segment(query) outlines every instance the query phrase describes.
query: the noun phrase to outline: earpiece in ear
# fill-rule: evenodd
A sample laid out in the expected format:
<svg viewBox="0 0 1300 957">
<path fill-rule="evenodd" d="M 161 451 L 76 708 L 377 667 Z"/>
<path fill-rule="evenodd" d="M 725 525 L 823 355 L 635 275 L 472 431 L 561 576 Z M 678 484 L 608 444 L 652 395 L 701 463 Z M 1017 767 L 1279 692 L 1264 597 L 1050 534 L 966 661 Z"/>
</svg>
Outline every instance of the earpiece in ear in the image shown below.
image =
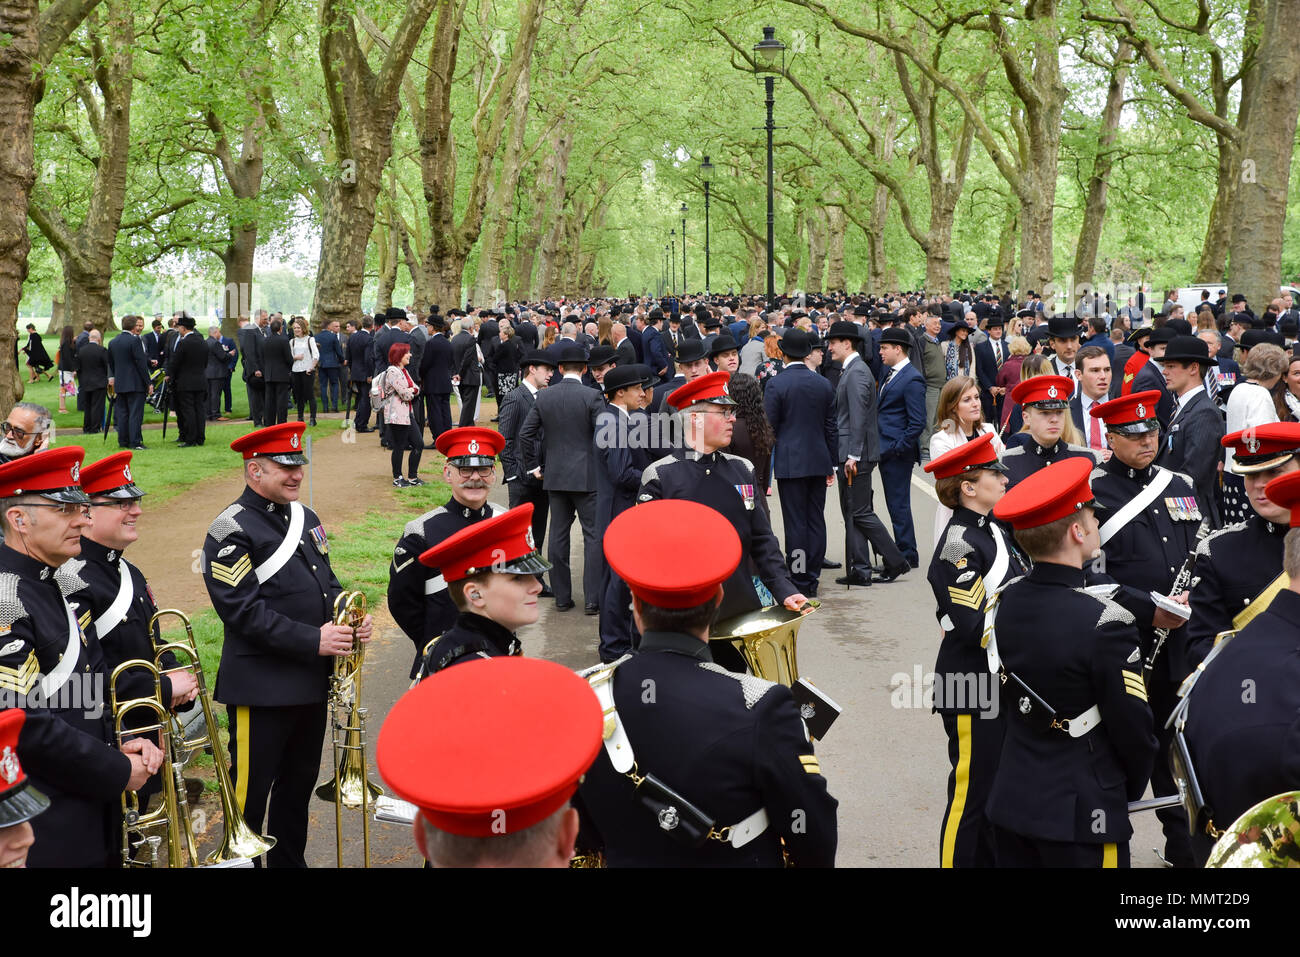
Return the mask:
<svg viewBox="0 0 1300 957">
<path fill-rule="evenodd" d="M 470 593 L 470 598 L 473 600 L 482 600 L 481 592 L 475 591 Z"/>
</svg>

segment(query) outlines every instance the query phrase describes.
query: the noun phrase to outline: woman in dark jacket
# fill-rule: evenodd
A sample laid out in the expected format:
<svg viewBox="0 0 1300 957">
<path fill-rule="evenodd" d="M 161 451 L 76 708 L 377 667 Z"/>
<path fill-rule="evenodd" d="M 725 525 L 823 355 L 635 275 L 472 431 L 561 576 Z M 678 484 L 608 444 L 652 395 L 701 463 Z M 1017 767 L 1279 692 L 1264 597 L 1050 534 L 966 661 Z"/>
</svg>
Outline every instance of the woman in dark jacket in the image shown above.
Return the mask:
<svg viewBox="0 0 1300 957">
<path fill-rule="evenodd" d="M 762 391 L 754 377 L 740 373 L 733 373 L 729 384 L 730 396 L 736 403 L 737 420 L 731 444 L 724 451 L 747 458 L 754 467 L 756 483 L 762 493 L 754 496 L 766 514 L 769 510 L 766 491 L 770 487 L 772 462 L 771 455 L 775 442 L 774 434 L 764 410 Z"/>
<path fill-rule="evenodd" d="M 524 347 L 522 341 L 517 337 L 513 325 L 506 319 L 500 323 L 499 334 L 500 339 L 494 353 L 494 359 L 496 375 L 496 394 L 499 404 L 507 394 L 519 384 L 520 361 Z"/>
<path fill-rule="evenodd" d="M 40 375 L 45 374 L 48 380 L 54 376 L 47 372 L 53 365 L 43 345 L 41 337 L 36 331 L 35 325 L 29 323 L 26 328 L 30 338 L 22 351 L 27 357 L 26 365 L 32 370 L 29 382 L 35 382 Z"/>
<path fill-rule="evenodd" d="M 56 355 L 60 381 L 59 398 L 59 412 L 65 414 L 68 410 L 66 404 L 68 396 L 76 397 L 76 373 L 77 369 L 75 340 L 72 325 L 64 325 L 61 332 L 59 347 Z"/>
</svg>

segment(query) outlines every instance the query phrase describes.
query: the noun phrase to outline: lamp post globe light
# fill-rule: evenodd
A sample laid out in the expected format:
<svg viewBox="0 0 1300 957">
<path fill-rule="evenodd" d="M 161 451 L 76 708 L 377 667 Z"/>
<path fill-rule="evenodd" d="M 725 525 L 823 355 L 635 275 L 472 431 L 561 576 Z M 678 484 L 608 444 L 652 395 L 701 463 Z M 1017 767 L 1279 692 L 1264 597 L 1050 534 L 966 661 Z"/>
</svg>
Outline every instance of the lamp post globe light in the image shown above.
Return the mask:
<svg viewBox="0 0 1300 957">
<path fill-rule="evenodd" d="M 705 242 L 706 280 L 704 290 L 707 297 L 710 293 L 710 262 L 709 229 L 710 185 L 714 170 L 713 164 L 711 164 L 709 155 L 705 154 L 700 165 L 700 177 L 703 183 L 705 200 Z"/>
<path fill-rule="evenodd" d="M 770 75 L 764 76 L 766 115 L 765 125 L 767 146 L 767 285 L 766 294 L 769 310 L 775 306 L 774 274 L 774 186 L 773 143 L 774 121 L 773 117 L 775 76 L 771 72 L 776 70 L 777 54 L 781 55 L 780 72 L 784 72 L 785 64 L 784 57 L 785 45 L 775 38 L 775 27 L 765 26 L 763 30 L 763 39 L 753 47 L 756 70 L 766 71 Z"/>
</svg>

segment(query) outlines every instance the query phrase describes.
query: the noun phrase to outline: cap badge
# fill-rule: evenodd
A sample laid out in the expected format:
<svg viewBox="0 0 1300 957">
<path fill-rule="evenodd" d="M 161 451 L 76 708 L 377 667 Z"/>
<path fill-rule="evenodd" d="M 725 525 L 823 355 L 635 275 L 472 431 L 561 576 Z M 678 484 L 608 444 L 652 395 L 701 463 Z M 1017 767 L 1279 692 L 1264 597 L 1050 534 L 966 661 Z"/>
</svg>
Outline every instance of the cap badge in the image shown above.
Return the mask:
<svg viewBox="0 0 1300 957">
<path fill-rule="evenodd" d="M 471 455 L 479 453 L 480 443 L 476 440 L 471 440 L 466 448 Z"/>
<path fill-rule="evenodd" d="M 292 448 L 297 449 L 299 446 L 299 438 L 297 433 L 293 433 L 290 438 L 290 444 Z"/>
<path fill-rule="evenodd" d="M 666 831 L 670 831 L 676 828 L 680 822 L 679 812 L 675 807 L 671 805 L 659 811 L 657 817 L 660 828 Z"/>
<path fill-rule="evenodd" d="M 79 464 L 74 462 L 70 471 L 72 483 L 77 483 L 79 480 L 80 469 Z"/>
<path fill-rule="evenodd" d="M 722 394 L 725 396 L 729 396 L 729 387 L 728 383 L 723 383 L 722 388 Z"/>
<path fill-rule="evenodd" d="M 124 479 L 128 482 L 132 482 L 133 479 L 129 465 L 124 465 L 123 470 Z"/>
<path fill-rule="evenodd" d="M 1026 696 L 1019 699 L 1019 709 L 1022 714 L 1027 714 L 1031 711 L 1032 707 L 1030 699 Z"/>
<path fill-rule="evenodd" d="M 813 704 L 809 703 L 805 703 L 801 705 L 800 710 L 801 717 L 805 720 L 810 720 L 815 717 L 815 708 Z"/>
<path fill-rule="evenodd" d="M 525 541 L 530 550 L 536 550 L 535 542 L 531 526 L 525 529 Z"/>
<path fill-rule="evenodd" d="M 1058 389 L 1054 386 L 1050 386 L 1047 391 L 1048 397 L 1054 399 L 1058 396 Z"/>
<path fill-rule="evenodd" d="M 1259 440 L 1253 436 L 1245 438 L 1245 447 L 1251 454 L 1255 454 L 1258 452 L 1260 445 Z"/>
<path fill-rule="evenodd" d="M 3 753 L 0 757 L 0 774 L 7 783 L 11 785 L 16 782 L 21 772 L 19 762 L 16 755 L 10 746 L 5 746 Z"/>
<path fill-rule="evenodd" d="M 1145 418 L 1146 414 L 1146 410 L 1144 404 L 1138 403 L 1136 407 L 1136 415 L 1140 418 Z"/>
</svg>

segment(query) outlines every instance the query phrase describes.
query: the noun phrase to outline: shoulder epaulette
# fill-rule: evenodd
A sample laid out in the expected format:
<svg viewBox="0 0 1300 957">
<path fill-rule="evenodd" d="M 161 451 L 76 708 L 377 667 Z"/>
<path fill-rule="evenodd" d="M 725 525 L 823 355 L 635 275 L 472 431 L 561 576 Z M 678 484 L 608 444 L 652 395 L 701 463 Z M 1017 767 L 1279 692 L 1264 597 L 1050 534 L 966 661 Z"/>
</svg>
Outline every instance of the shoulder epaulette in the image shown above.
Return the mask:
<svg viewBox="0 0 1300 957">
<path fill-rule="evenodd" d="M 88 583 L 78 574 L 87 564 L 83 559 L 74 558 L 68 560 L 55 571 L 54 578 L 64 596 L 69 596 L 88 587 Z"/>
<path fill-rule="evenodd" d="M 1108 598 L 1083 588 L 1074 590 L 1096 601 L 1102 606 L 1100 615 L 1094 627 L 1099 628 L 1105 624 L 1112 622 L 1119 622 L 1123 624 L 1135 624 L 1135 618 L 1127 609 Z"/>
<path fill-rule="evenodd" d="M 775 682 L 765 680 L 752 675 L 732 672 L 713 662 L 700 662 L 698 667 L 728 677 L 740 683 L 746 709 L 750 710 L 769 691 L 776 686 Z"/>
<path fill-rule="evenodd" d="M 974 548 L 965 539 L 965 528 L 951 523 L 948 528 L 946 536 L 940 552 L 941 559 L 955 565 L 966 556 L 974 552 Z"/>
<path fill-rule="evenodd" d="M 210 526 L 207 534 L 219 543 L 235 532 L 241 531 L 241 527 L 235 518 L 243 509 L 242 505 L 234 503 L 221 512 L 213 521 Z"/>
<path fill-rule="evenodd" d="M 1196 554 L 1200 557 L 1208 557 L 1211 553 L 1211 543 L 1220 537 L 1230 533 L 1240 531 L 1245 528 L 1247 523 L 1243 521 L 1239 523 L 1230 524 L 1211 533 L 1202 540 L 1198 545 L 1196 549 Z"/>
<path fill-rule="evenodd" d="M 412 535 L 416 535 L 422 538 L 424 537 L 424 527 L 425 523 L 434 517 L 447 511 L 444 506 L 439 506 L 408 522 L 404 527 L 402 537 L 406 537 Z"/>
<path fill-rule="evenodd" d="M 16 573 L 0 573 L 0 629 L 7 631 L 18 620 L 27 617 L 27 613 L 18 594 L 18 586 L 20 579 Z"/>
</svg>

